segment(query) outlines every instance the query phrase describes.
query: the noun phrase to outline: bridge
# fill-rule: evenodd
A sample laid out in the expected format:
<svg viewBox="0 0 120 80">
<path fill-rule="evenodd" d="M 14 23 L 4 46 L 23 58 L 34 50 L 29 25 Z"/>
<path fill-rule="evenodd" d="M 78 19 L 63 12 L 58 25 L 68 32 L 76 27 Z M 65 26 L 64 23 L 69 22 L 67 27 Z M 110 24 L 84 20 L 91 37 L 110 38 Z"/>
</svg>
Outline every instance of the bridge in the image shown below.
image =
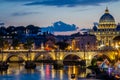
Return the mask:
<svg viewBox="0 0 120 80">
<path fill-rule="evenodd" d="M 75 56 L 77 57 L 76 60 L 84 60 L 84 58 L 87 62 L 89 64 L 94 57 L 95 56 L 99 54 L 101 54 L 101 51 L 96 50 L 98 51 L 63 51 L 59 50 L 55 51 L 54 50 L 50 51 L 42 50 L 3 50 L 1 51 L 0 52 L 0 61 L 25 61 L 30 60 L 34 61 L 41 60 L 58 60 L 63 61 L 69 56 L 73 57 Z M 113 55 L 113 51 L 110 55 L 109 53 L 111 52 L 107 51 L 106 52 L 102 52 L 103 55 L 104 53 L 108 58 L 112 59 L 114 57 L 110 57 Z"/>
</svg>

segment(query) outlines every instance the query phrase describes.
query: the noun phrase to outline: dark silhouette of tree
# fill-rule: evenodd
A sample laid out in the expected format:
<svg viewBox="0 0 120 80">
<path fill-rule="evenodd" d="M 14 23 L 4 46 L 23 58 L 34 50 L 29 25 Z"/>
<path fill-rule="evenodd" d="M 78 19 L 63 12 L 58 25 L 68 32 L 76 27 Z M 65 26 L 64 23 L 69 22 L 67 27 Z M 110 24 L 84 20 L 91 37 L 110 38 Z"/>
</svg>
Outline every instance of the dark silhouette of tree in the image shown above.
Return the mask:
<svg viewBox="0 0 120 80">
<path fill-rule="evenodd" d="M 40 28 L 36 26 L 34 28 L 33 34 L 38 34 Z"/>
<path fill-rule="evenodd" d="M 16 38 L 18 38 L 20 42 L 24 42 L 25 41 L 26 29 L 24 26 L 19 26 L 17 27 L 16 28 Z"/>
<path fill-rule="evenodd" d="M 3 47 L 3 41 L 4 41 L 1 37 L 0 40 L 0 49 L 4 48 Z"/>
<path fill-rule="evenodd" d="M 20 42 L 18 38 L 14 38 L 11 45 L 13 45 L 11 46 L 15 49 L 19 46 Z"/>
<path fill-rule="evenodd" d="M 26 27 L 26 32 L 27 34 L 31 34 L 32 33 L 33 25 L 29 25 L 27 26 Z"/>
<path fill-rule="evenodd" d="M 97 59 L 95 58 L 93 58 L 91 62 L 92 67 L 93 66 L 97 65 Z"/>
<path fill-rule="evenodd" d="M 56 45 L 59 46 L 59 49 L 64 50 L 68 47 L 69 44 L 65 42 L 57 42 Z"/>
<path fill-rule="evenodd" d="M 4 40 L 3 43 L 3 47 L 4 49 L 8 49 L 9 47 L 9 42 L 6 40 Z"/>
<path fill-rule="evenodd" d="M 34 42 L 33 38 L 27 38 L 26 42 L 24 44 L 24 48 L 26 49 L 30 49 L 34 46 L 32 45 Z"/>
<path fill-rule="evenodd" d="M 0 36 L 0 51 L 2 52 L 3 51 L 3 45 L 4 47 L 3 41 L 4 41 Z M 2 53 L 1 60 L 2 62 L 3 60 L 3 53 Z"/>
<path fill-rule="evenodd" d="M 32 25 L 28 25 L 27 27 L 26 25 L 26 30 L 28 34 L 37 34 L 40 28 L 36 26 Z"/>
<path fill-rule="evenodd" d="M 7 31 L 5 27 L 0 27 L 0 36 L 5 36 L 7 33 Z"/>
<path fill-rule="evenodd" d="M 26 32 L 26 28 L 23 26 L 18 26 L 17 28 L 16 26 L 16 31 L 17 35 L 25 34 Z"/>
<path fill-rule="evenodd" d="M 7 34 L 13 36 L 15 35 L 15 29 L 17 29 L 13 26 L 9 26 L 7 29 Z"/>
</svg>

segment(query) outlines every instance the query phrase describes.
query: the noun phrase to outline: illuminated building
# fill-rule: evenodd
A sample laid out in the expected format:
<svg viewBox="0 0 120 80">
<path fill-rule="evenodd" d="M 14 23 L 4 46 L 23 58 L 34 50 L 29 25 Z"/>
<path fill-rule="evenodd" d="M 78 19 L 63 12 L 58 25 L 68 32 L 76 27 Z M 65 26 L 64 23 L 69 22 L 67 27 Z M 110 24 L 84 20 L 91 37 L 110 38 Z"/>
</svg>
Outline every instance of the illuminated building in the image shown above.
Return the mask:
<svg viewBox="0 0 120 80">
<path fill-rule="evenodd" d="M 71 46 L 75 48 L 74 49 L 78 50 L 76 49 L 83 50 L 87 50 L 85 51 L 90 50 L 96 50 L 97 49 L 96 46 L 96 37 L 93 35 L 85 34 L 78 37 L 75 37 L 73 41 L 72 40 L 73 44 L 72 42 L 73 45 Z"/>
<path fill-rule="evenodd" d="M 114 45 L 117 49 L 118 48 L 120 47 L 120 36 L 116 36 L 113 40 L 114 41 Z"/>
<path fill-rule="evenodd" d="M 101 17 L 99 21 L 98 25 L 94 25 L 93 29 L 90 30 L 90 34 L 92 34 L 96 36 L 97 40 L 98 47 L 99 46 L 103 45 L 106 46 L 115 46 L 113 44 L 113 40 L 116 36 L 120 35 L 120 26 L 118 25 L 119 26 L 116 25 L 114 17 L 110 14 L 108 8 L 106 8 L 105 12 Z"/>
</svg>

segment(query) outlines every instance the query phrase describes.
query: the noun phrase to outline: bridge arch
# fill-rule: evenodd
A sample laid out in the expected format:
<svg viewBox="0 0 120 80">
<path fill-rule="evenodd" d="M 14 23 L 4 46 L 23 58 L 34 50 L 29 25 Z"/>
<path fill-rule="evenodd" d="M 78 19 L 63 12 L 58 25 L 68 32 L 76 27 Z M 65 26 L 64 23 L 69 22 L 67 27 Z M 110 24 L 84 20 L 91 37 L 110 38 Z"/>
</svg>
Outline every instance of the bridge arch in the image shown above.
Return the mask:
<svg viewBox="0 0 120 80">
<path fill-rule="evenodd" d="M 65 56 L 64 55 L 63 61 L 66 60 L 78 60 L 83 59 L 81 57 L 75 54 L 69 54 Z"/>
<path fill-rule="evenodd" d="M 110 61 L 114 60 L 116 57 L 116 53 L 119 53 L 117 51 L 113 50 L 109 51 L 102 51 L 97 54 L 99 55 L 103 55 L 107 57 Z"/>
<path fill-rule="evenodd" d="M 69 52 L 65 52 L 63 56 L 62 54 L 62 60 L 64 60 L 67 56 L 72 55 L 79 57 L 80 59 L 84 59 L 83 58 L 80 54 L 79 52 L 73 52 L 75 53 L 71 52 L 73 53 Z"/>
<path fill-rule="evenodd" d="M 37 53 L 39 54 L 35 55 L 34 59 L 35 61 L 40 60 L 48 60 L 46 59 L 50 60 L 53 60 L 53 58 L 50 54 L 46 53 Z"/>
<path fill-rule="evenodd" d="M 22 62 L 26 60 L 22 59 L 24 58 L 18 55 L 12 55 L 8 57 L 6 61 L 9 62 Z"/>
<path fill-rule="evenodd" d="M 11 59 L 12 58 L 20 59 L 24 61 L 28 60 L 27 59 L 27 55 L 24 53 L 19 53 L 11 54 L 13 53 L 8 53 L 8 56 L 7 54 L 4 60 L 5 61 L 7 61 Z"/>
<path fill-rule="evenodd" d="M 100 51 L 96 54 L 98 55 L 96 55 L 92 58 L 91 63 L 93 65 L 97 64 L 98 65 L 102 63 L 103 61 L 107 59 L 108 61 L 107 65 L 108 64 L 113 64 L 113 62 L 115 58 L 114 54 L 115 56 L 115 51 Z"/>
</svg>

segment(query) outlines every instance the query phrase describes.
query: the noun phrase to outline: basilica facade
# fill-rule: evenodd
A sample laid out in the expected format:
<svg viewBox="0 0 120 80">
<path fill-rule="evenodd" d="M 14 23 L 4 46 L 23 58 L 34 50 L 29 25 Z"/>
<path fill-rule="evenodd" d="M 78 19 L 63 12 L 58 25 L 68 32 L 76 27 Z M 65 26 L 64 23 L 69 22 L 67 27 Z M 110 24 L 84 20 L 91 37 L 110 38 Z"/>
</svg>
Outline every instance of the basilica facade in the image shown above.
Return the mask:
<svg viewBox="0 0 120 80">
<path fill-rule="evenodd" d="M 90 34 L 95 35 L 97 39 L 97 44 L 99 47 L 102 46 L 115 46 L 114 41 L 113 41 L 115 37 L 116 37 L 120 35 L 120 25 L 118 24 L 117 26 L 114 18 L 111 14 L 110 15 L 108 8 L 106 8 L 105 12 L 101 17 L 98 24 L 97 25 L 93 25 L 95 26 L 91 29 L 90 30 Z"/>
</svg>

